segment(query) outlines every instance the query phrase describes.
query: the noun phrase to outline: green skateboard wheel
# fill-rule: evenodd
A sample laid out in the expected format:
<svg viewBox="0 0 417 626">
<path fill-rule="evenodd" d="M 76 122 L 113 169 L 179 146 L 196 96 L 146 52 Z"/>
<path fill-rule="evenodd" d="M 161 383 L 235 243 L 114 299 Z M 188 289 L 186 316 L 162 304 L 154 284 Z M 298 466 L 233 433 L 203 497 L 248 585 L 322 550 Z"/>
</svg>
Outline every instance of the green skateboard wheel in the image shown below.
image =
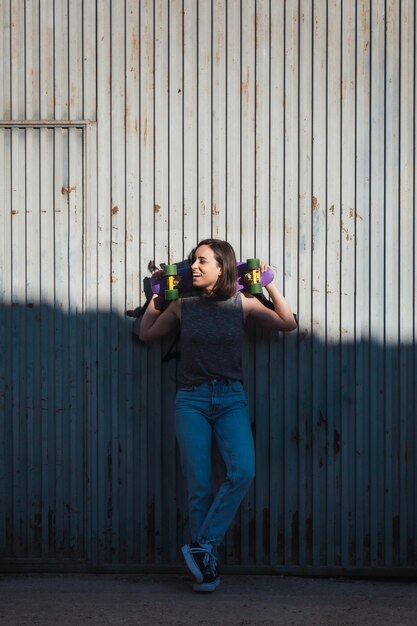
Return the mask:
<svg viewBox="0 0 417 626">
<path fill-rule="evenodd" d="M 164 266 L 164 272 L 165 276 L 175 276 L 177 273 L 177 265 L 175 264 L 168 264 Z"/>
<path fill-rule="evenodd" d="M 259 269 L 260 267 L 260 262 L 259 258 L 250 258 L 252 259 L 247 259 L 247 263 L 248 269 L 252 270 L 255 269 Z"/>
<path fill-rule="evenodd" d="M 179 295 L 179 290 L 177 289 L 168 289 L 166 290 L 165 291 L 165 300 L 169 301 L 173 301 L 178 299 Z"/>
<path fill-rule="evenodd" d="M 253 295 L 256 294 L 260 294 L 263 292 L 262 287 L 263 286 L 259 283 L 252 283 L 247 286 L 248 292 Z"/>
</svg>

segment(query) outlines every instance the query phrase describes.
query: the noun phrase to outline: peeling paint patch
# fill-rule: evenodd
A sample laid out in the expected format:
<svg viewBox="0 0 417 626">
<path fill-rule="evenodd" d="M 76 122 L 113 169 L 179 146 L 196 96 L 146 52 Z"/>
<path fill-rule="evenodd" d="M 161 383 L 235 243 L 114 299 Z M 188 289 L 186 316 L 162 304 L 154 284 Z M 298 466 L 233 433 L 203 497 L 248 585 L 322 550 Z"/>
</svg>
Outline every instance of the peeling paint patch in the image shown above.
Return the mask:
<svg viewBox="0 0 417 626">
<path fill-rule="evenodd" d="M 67 193 L 68 194 L 74 191 L 76 191 L 76 187 L 75 185 L 73 186 L 66 186 L 68 187 L 63 186 L 61 189 L 61 193 L 63 194 Z"/>
<path fill-rule="evenodd" d="M 114 206 L 112 209 L 112 215 L 116 215 L 119 211 L 119 210 L 118 206 Z"/>
<path fill-rule="evenodd" d="M 159 204 L 155 204 L 154 207 L 154 211 L 155 213 L 159 213 L 161 209 L 160 205 Z"/>
</svg>

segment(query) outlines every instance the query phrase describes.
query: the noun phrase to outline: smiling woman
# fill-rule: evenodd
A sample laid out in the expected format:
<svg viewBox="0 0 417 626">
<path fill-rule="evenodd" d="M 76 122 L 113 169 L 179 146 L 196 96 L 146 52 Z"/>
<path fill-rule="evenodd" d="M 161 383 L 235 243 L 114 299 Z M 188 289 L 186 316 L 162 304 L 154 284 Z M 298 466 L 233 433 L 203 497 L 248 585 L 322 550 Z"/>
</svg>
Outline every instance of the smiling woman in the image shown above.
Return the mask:
<svg viewBox="0 0 417 626">
<path fill-rule="evenodd" d="M 196 255 L 192 262 L 191 267 L 193 282 L 193 286 L 200 288 L 207 295 L 213 292 L 222 274 L 222 269 L 215 257 L 214 253 L 210 247 L 206 245 L 201 245 L 198 250 L 198 256 Z"/>
<path fill-rule="evenodd" d="M 296 328 L 294 317 L 288 304 L 273 283 L 266 286 L 275 310 L 263 306 L 257 298 L 236 291 L 237 265 L 234 251 L 228 242 L 208 238 L 198 244 L 189 256 L 193 285 L 199 293 L 170 303 L 164 312 L 160 314 L 159 297 L 155 295 L 146 310 L 141 325 L 140 338 L 144 341 L 155 340 L 181 325 L 180 345 L 181 357 L 178 368 L 175 410 L 176 432 L 184 474 L 187 482 L 191 543 L 183 546 L 182 551 L 187 565 L 195 580 L 194 591 L 213 592 L 220 584 L 217 549 L 234 518 L 235 514 L 253 479 L 255 463 L 253 442 L 245 392 L 243 388 L 242 353 L 245 320 L 250 317 L 265 327 L 273 330 L 290 331 Z M 212 488 L 211 444 L 213 435 L 227 468 L 227 477 L 214 496 Z M 262 262 L 261 270 L 267 266 Z"/>
<path fill-rule="evenodd" d="M 191 253 L 189 258 L 190 262 L 190 266 L 193 278 L 193 285 L 200 288 L 204 294 L 209 295 L 212 293 L 225 297 L 231 297 L 236 291 L 235 287 L 237 279 L 237 266 L 236 257 L 233 249 L 227 242 L 219 240 L 208 239 L 202 241 Z"/>
</svg>

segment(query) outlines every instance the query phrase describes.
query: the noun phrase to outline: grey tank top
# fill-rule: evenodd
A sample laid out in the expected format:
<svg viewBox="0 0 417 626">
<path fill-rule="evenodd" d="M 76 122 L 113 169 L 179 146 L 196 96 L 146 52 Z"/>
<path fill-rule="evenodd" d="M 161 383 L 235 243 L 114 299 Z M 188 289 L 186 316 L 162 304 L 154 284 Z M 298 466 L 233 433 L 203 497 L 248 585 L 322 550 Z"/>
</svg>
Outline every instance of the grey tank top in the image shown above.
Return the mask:
<svg viewBox="0 0 417 626">
<path fill-rule="evenodd" d="M 242 344 L 244 336 L 244 321 L 241 294 L 237 293 L 229 299 L 220 299 L 215 297 L 193 296 L 181 299 L 181 315 L 180 358 L 177 376 L 178 388 L 195 386 L 214 379 L 242 380 Z"/>
</svg>

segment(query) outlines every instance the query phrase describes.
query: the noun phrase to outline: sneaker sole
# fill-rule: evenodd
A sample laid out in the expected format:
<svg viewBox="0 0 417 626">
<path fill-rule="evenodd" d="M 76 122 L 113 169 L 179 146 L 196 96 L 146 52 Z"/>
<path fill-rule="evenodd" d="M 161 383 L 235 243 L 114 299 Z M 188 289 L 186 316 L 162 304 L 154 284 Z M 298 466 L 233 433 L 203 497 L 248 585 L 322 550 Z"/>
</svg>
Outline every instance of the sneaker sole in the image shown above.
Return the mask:
<svg viewBox="0 0 417 626">
<path fill-rule="evenodd" d="M 194 584 L 192 589 L 196 592 L 213 592 L 217 589 L 220 584 L 220 578 L 218 578 L 213 581 L 209 583 Z"/>
<path fill-rule="evenodd" d="M 181 549 L 187 566 L 189 570 L 192 574 L 198 583 L 202 583 L 204 578 L 202 573 L 195 561 L 190 549 L 189 545 L 184 545 Z"/>
</svg>

